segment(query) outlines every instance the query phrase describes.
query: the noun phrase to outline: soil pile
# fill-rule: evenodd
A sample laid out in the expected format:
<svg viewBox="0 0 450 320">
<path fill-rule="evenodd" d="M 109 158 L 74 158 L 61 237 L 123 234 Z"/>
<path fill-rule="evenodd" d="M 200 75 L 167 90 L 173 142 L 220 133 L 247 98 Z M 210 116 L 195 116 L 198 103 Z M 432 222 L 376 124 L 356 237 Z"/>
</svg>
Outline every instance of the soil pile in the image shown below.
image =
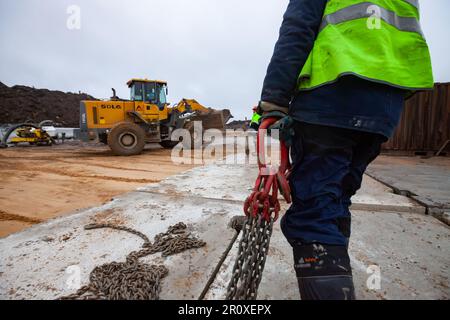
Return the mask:
<svg viewBox="0 0 450 320">
<path fill-rule="evenodd" d="M 226 125 L 226 129 L 231 129 L 236 130 L 241 129 L 246 130 L 249 128 L 250 122 L 251 121 L 236 120 L 231 122 Z"/>
<path fill-rule="evenodd" d="M 66 127 L 79 127 L 79 115 L 80 101 L 85 100 L 97 100 L 88 94 L 80 93 L 66 93 L 59 91 L 53 91 L 45 89 L 37 89 L 30 87 L 18 85 L 9 87 L 0 82 L 0 123 L 20 123 L 27 122 L 38 123 L 44 120 L 52 120 Z"/>
</svg>

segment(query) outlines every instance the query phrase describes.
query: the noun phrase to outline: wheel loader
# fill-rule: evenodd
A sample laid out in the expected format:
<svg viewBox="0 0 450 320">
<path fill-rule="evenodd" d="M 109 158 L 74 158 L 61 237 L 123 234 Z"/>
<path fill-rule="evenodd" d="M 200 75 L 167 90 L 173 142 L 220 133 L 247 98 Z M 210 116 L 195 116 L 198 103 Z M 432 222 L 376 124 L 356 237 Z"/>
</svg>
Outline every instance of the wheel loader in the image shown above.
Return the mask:
<svg viewBox="0 0 450 320">
<path fill-rule="evenodd" d="M 228 109 L 220 111 L 204 107 L 195 100 L 183 99 L 175 105 L 171 106 L 167 101 L 168 90 L 166 81 L 142 79 L 131 79 L 127 84 L 130 89 L 130 100 L 123 100 L 117 97 L 113 88 L 113 97 L 108 101 L 82 101 L 80 105 L 80 139 L 84 141 L 97 140 L 108 145 L 115 155 L 127 156 L 140 154 L 144 148 L 146 143 L 158 143 L 165 148 L 173 148 L 180 141 L 172 141 L 172 133 L 177 129 L 184 128 L 191 131 L 193 121 L 202 121 L 203 129 L 217 128 L 223 130 L 226 122 L 232 117 Z"/>
</svg>

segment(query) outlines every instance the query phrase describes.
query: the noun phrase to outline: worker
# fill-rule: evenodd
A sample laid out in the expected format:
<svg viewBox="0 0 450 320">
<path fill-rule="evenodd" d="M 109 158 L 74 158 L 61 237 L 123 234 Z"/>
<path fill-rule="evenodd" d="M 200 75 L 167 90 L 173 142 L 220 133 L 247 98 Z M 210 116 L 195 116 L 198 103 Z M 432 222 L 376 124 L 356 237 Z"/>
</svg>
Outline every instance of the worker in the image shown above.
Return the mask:
<svg viewBox="0 0 450 320">
<path fill-rule="evenodd" d="M 259 111 L 266 114 L 275 111 L 286 113 L 293 119 L 293 144 L 290 149 L 293 166 L 290 181 L 293 202 L 281 221 L 282 231 L 293 248 L 294 266 L 302 299 L 355 299 L 354 287 L 348 249 L 351 227 L 351 215 L 349 209 L 351 198 L 361 186 L 363 175 L 368 165 L 379 155 L 381 146 L 392 135 L 401 115 L 405 99 L 417 91 L 434 88 L 429 50 L 419 22 L 419 6 L 417 0 L 377 0 L 367 2 L 362 0 L 290 0 L 264 81 Z"/>
<path fill-rule="evenodd" d="M 258 107 L 254 107 L 253 110 L 253 115 L 250 124 L 250 128 L 251 128 L 256 131 L 258 131 L 260 124 L 261 116 L 258 112 Z"/>
</svg>

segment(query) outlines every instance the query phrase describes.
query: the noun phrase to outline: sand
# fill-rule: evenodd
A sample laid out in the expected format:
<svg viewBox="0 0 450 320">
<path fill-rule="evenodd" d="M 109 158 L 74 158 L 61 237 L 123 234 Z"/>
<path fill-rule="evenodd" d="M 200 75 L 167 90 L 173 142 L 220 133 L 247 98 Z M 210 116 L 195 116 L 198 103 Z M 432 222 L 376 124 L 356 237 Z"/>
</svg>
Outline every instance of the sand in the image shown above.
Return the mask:
<svg viewBox="0 0 450 320">
<path fill-rule="evenodd" d="M 147 184 L 158 182 L 171 175 L 190 169 L 189 165 L 176 165 L 171 162 L 170 155 L 171 151 L 161 148 L 157 145 L 149 145 L 142 155 L 130 157 L 114 157 L 108 147 L 103 145 L 91 145 L 71 143 L 49 147 L 38 147 L 22 146 L 6 149 L 0 149 L 0 237 L 4 237 L 10 234 L 24 229 L 34 224 L 59 216 L 69 214 L 88 207 L 97 206 L 109 201 L 115 196 L 125 193 Z"/>
</svg>

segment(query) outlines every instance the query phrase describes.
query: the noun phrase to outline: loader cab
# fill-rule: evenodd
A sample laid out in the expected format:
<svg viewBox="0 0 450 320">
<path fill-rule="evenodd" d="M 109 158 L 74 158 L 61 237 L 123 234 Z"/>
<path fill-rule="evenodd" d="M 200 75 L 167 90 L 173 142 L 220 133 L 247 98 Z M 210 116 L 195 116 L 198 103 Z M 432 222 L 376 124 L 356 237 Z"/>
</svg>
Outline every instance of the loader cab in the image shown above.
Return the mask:
<svg viewBox="0 0 450 320">
<path fill-rule="evenodd" d="M 167 103 L 167 95 L 168 91 L 166 82 L 153 80 L 132 79 L 127 83 L 130 90 L 130 101 L 143 102 L 150 104 L 157 105 L 161 112 L 165 107 Z"/>
</svg>

